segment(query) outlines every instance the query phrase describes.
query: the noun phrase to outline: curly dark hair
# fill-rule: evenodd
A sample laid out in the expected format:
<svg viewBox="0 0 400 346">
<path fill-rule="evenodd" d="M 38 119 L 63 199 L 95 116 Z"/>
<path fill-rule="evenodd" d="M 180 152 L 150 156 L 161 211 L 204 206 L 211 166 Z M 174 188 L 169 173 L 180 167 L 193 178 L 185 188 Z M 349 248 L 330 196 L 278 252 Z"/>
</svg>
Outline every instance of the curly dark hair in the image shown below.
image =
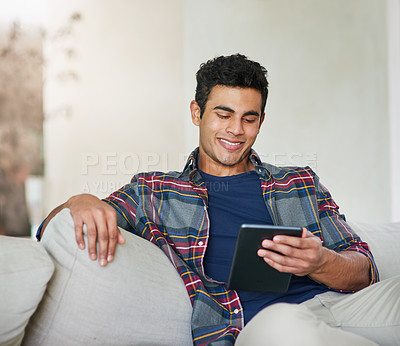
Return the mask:
<svg viewBox="0 0 400 346">
<path fill-rule="evenodd" d="M 204 113 L 208 97 L 213 87 L 220 85 L 231 87 L 252 88 L 261 92 L 262 98 L 262 106 L 261 110 L 264 111 L 268 94 L 267 70 L 258 63 L 250 60 L 246 56 L 239 54 L 217 57 L 202 64 L 196 75 L 197 85 L 196 89 L 195 100 L 198 104 L 200 108 L 202 117 Z"/>
</svg>

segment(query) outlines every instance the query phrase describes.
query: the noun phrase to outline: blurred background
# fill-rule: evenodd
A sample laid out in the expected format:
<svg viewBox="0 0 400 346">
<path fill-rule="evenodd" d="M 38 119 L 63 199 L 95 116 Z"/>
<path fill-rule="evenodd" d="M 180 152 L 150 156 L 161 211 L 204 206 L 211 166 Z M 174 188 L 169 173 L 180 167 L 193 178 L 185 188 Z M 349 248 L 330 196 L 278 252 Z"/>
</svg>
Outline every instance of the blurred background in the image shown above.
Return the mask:
<svg viewBox="0 0 400 346">
<path fill-rule="evenodd" d="M 265 66 L 269 72 L 270 91 L 266 111 L 266 118 L 255 146 L 263 160 L 278 165 L 310 165 L 316 172 L 350 221 L 381 222 L 400 221 L 400 40 L 400 0 L 153 0 L 149 1 L 129 0 L 0 0 L 0 234 L 28 236 L 51 210 L 72 195 L 85 192 L 104 197 L 128 182 L 136 172 L 151 170 L 181 170 L 188 155 L 198 144 L 198 129 L 191 123 L 189 104 L 194 97 L 196 72 L 202 62 L 219 55 L 241 53 Z"/>
</svg>

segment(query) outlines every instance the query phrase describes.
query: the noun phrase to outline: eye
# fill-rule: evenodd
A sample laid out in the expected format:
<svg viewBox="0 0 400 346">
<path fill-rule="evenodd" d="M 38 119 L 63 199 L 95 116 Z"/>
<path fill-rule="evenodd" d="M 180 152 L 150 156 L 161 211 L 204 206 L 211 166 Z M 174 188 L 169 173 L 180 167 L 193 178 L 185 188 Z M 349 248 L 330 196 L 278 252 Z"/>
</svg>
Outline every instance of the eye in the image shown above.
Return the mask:
<svg viewBox="0 0 400 346">
<path fill-rule="evenodd" d="M 217 116 L 221 119 L 228 119 L 229 117 L 229 115 L 225 115 L 218 113 L 217 112 Z"/>
<path fill-rule="evenodd" d="M 258 119 L 258 117 L 246 117 L 242 119 L 244 120 L 244 122 L 251 124 L 256 122 Z"/>
</svg>

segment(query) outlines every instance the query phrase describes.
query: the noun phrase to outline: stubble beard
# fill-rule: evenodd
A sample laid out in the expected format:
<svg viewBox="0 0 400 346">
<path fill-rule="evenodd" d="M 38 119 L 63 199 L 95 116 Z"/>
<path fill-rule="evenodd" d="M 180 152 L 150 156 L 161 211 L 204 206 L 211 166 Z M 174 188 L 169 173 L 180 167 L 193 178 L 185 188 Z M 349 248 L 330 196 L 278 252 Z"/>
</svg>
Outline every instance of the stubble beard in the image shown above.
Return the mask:
<svg viewBox="0 0 400 346">
<path fill-rule="evenodd" d="M 240 164 L 240 163 L 248 157 L 250 150 L 249 148 L 249 150 L 245 152 L 238 157 L 232 157 L 232 155 L 226 154 L 222 154 L 220 158 L 215 155 L 212 153 L 206 153 L 214 162 L 223 166 L 228 167 L 233 167 Z"/>
</svg>

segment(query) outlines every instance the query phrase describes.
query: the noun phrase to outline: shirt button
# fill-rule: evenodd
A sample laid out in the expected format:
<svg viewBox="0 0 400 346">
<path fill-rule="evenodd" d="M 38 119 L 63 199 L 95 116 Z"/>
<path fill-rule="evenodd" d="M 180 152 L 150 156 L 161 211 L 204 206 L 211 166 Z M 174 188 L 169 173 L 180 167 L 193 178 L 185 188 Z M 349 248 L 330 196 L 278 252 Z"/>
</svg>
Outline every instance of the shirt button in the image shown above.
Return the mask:
<svg viewBox="0 0 400 346">
<path fill-rule="evenodd" d="M 197 244 L 200 246 L 202 246 L 204 244 L 203 241 L 201 241 Z"/>
<path fill-rule="evenodd" d="M 238 314 L 239 312 L 238 308 L 237 310 L 236 308 L 234 311 L 234 314 Z"/>
</svg>

